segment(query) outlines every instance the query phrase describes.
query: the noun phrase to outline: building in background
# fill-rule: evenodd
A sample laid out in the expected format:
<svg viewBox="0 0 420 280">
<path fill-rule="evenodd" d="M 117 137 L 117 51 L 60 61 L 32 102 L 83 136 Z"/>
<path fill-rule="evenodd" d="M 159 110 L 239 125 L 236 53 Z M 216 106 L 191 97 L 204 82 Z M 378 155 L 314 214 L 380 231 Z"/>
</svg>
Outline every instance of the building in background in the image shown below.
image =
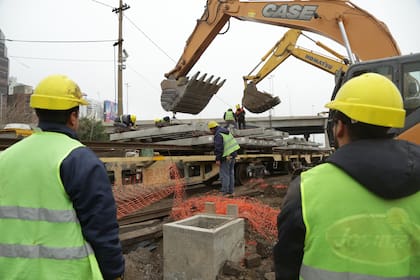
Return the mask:
<svg viewBox="0 0 420 280">
<path fill-rule="evenodd" d="M 113 121 L 117 116 L 117 103 L 109 100 L 106 100 L 105 99 L 103 109 L 104 107 L 103 114 L 103 121 L 107 123 L 113 122 Z"/>
<path fill-rule="evenodd" d="M 86 100 L 90 103 L 86 106 L 80 106 L 80 116 L 83 117 L 100 121 L 103 121 L 104 109 L 101 101 L 96 100 L 87 98 Z"/>
<path fill-rule="evenodd" d="M 12 94 L 8 94 L 7 97 L 6 107 L 3 115 L 5 123 L 21 123 L 34 124 L 38 121 L 34 109 L 30 107 L 30 97 L 33 92 L 33 87 L 28 85 L 18 83 L 13 87 Z"/>
<path fill-rule="evenodd" d="M 4 117 L 4 113 L 6 112 L 8 89 L 9 64 L 9 60 L 7 56 L 7 49 L 5 43 L 5 36 L 1 30 L 0 31 L 0 123 L 1 123 Z"/>
</svg>

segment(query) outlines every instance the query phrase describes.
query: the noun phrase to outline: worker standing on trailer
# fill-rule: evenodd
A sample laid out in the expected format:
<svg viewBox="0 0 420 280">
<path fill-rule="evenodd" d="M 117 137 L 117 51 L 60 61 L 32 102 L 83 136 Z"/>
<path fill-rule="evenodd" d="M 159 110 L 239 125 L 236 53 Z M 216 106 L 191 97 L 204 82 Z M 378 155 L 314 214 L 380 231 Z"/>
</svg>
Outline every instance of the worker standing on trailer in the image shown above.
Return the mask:
<svg viewBox="0 0 420 280">
<path fill-rule="evenodd" d="M 225 113 L 224 112 L 223 118 L 225 121 L 225 128 L 229 128 L 228 129 L 231 127 L 236 128 L 236 117 L 234 113 L 230 107 Z"/>
<path fill-rule="evenodd" d="M 109 179 L 103 164 L 92 151 L 78 141 L 76 134 L 79 124 L 79 105 L 87 105 L 77 84 L 64 75 L 52 75 L 42 80 L 35 89 L 29 104 L 34 108 L 39 119 L 38 130 L 28 137 L 11 146 L 0 154 L 0 169 L 2 173 L 0 177 L 0 279 L 118 279 L 124 274 L 124 261 L 119 236 L 119 228 L 116 217 L 116 207 Z"/>
<path fill-rule="evenodd" d="M 240 129 L 244 129 L 246 128 L 245 117 L 245 111 L 243 107 L 238 104 L 236 106 L 235 116 L 237 121 L 238 127 Z"/>
<path fill-rule="evenodd" d="M 405 112 L 400 92 L 394 84 L 384 76 L 373 73 L 367 73 L 347 81 L 339 91 L 335 99 L 325 106 L 331 110 L 333 124 L 332 131 L 337 148 L 336 152 L 323 163 L 301 174 L 290 185 L 278 218 L 278 241 L 274 249 L 274 256 L 277 280 L 286 279 L 370 279 L 420 279 L 420 146 L 407 141 L 394 139 L 388 134 L 389 128 L 399 128 L 404 126 Z"/>
<path fill-rule="evenodd" d="M 136 125 L 136 115 L 132 114 L 124 114 L 126 115 L 121 115 L 117 117 L 114 121 L 114 125 L 116 126 L 128 128 L 133 129 L 135 129 Z"/>
<path fill-rule="evenodd" d="M 216 159 L 216 164 L 220 166 L 220 174 L 219 174 L 222 186 L 221 191 L 224 195 L 233 195 L 235 182 L 234 173 L 234 168 L 237 155 L 237 151 L 241 148 L 240 147 L 235 139 L 228 129 L 221 127 L 216 121 L 211 121 L 208 123 L 208 127 L 214 136 L 214 151 Z"/>
</svg>

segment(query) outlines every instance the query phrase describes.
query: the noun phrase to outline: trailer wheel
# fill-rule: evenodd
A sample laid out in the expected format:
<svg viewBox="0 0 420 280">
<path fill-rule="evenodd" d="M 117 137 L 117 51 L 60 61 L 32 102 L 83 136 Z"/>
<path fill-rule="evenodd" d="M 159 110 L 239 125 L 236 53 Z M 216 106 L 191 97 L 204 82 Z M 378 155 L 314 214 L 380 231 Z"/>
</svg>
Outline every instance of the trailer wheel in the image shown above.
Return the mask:
<svg viewBox="0 0 420 280">
<path fill-rule="evenodd" d="M 249 182 L 250 180 L 249 176 L 248 178 L 247 170 L 248 164 L 242 163 L 235 165 L 235 185 L 243 185 Z"/>
</svg>

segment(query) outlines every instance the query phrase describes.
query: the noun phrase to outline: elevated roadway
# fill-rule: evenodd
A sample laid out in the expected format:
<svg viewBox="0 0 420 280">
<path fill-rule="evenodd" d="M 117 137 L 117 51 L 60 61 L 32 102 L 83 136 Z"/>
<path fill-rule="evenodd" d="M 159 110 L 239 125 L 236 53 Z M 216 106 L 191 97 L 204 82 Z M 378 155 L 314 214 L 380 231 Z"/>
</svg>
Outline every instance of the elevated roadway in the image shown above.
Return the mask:
<svg viewBox="0 0 420 280">
<path fill-rule="evenodd" d="M 322 134 L 326 135 L 326 130 L 328 118 L 327 114 L 318 114 L 320 115 L 308 116 L 291 116 L 259 117 L 250 117 L 246 118 L 246 126 L 249 128 L 260 127 L 273 129 L 286 132 L 290 135 L 302 135 L 307 139 L 313 134 Z M 194 122 L 207 122 L 211 120 L 214 120 L 221 124 L 225 122 L 221 119 L 202 119 L 197 118 L 193 119 L 178 119 L 172 120 L 173 123 L 182 124 L 190 124 Z M 145 128 L 149 128 L 154 126 L 154 120 L 141 120 L 136 122 L 138 129 Z M 113 133 L 114 129 L 112 123 L 105 124 L 107 133 Z"/>
</svg>

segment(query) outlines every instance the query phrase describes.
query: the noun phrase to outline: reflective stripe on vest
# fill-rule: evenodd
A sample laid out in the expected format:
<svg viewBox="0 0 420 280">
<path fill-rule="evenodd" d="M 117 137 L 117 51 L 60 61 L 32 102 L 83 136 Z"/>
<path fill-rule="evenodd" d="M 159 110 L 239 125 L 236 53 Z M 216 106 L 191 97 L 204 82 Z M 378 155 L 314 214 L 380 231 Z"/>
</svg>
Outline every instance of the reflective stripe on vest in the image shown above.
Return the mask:
<svg viewBox="0 0 420 280">
<path fill-rule="evenodd" d="M 322 164 L 302 173 L 301 178 L 302 212 L 306 230 L 303 264 L 301 271 L 301 277 L 306 280 L 329 279 L 420 279 L 420 192 L 404 198 L 392 200 L 385 200 L 370 192 L 336 166 L 327 163 Z"/>
<path fill-rule="evenodd" d="M 386 277 L 374 276 L 364 275 L 346 272 L 333 272 L 314 268 L 304 265 L 301 269 L 301 279 L 322 280 L 330 279 L 339 280 L 348 280 L 352 279 L 359 280 L 361 279 L 366 280 L 420 280 L 420 277 Z"/>
<path fill-rule="evenodd" d="M 60 177 L 60 167 L 62 162 L 74 149 L 83 146 L 80 142 L 60 133 L 48 132 L 37 132 L 13 145 L 0 154 L 0 169 L 5 176 L 0 176 L 0 226 L 1 230 L 0 239 L 0 279 L 103 279 L 91 245 L 84 239 L 78 219 L 72 204 L 65 190 Z M 23 161 L 25 166 L 19 167 Z M 43 156 L 46 160 L 40 160 Z"/>
<path fill-rule="evenodd" d="M 226 111 L 225 116 L 225 120 L 235 120 L 233 111 Z"/>
<path fill-rule="evenodd" d="M 240 147 L 237 142 L 236 140 L 231 133 L 228 134 L 220 133 L 223 139 L 224 148 L 222 157 L 223 156 L 224 157 L 231 155 L 234 152 L 240 149 Z"/>
</svg>

